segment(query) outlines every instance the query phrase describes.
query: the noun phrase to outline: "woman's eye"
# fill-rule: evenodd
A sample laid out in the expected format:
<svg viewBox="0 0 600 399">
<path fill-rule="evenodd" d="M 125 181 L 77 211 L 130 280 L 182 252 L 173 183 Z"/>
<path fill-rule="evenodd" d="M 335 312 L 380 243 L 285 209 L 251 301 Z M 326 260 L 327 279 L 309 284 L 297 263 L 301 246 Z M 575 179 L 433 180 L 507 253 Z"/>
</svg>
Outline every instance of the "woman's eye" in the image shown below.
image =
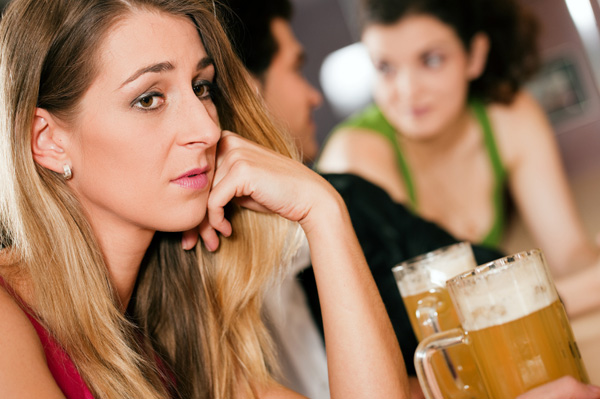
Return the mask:
<svg viewBox="0 0 600 399">
<path fill-rule="evenodd" d="M 212 83 L 207 81 L 203 81 L 196 83 L 193 85 L 193 89 L 197 97 L 200 99 L 210 98 L 212 95 Z"/>
<path fill-rule="evenodd" d="M 383 75 L 385 77 L 391 77 L 395 74 L 395 70 L 389 63 L 385 62 L 380 62 L 376 64 L 376 70 L 377 70 L 379 74 Z"/>
<path fill-rule="evenodd" d="M 429 54 L 424 56 L 423 61 L 424 65 L 430 68 L 438 68 L 443 64 L 444 58 L 442 55 L 436 54 Z"/>
<path fill-rule="evenodd" d="M 158 108 L 164 101 L 163 96 L 157 93 L 148 93 L 138 98 L 138 99 L 134 104 L 134 106 L 140 109 L 145 110 L 150 110 Z"/>
</svg>

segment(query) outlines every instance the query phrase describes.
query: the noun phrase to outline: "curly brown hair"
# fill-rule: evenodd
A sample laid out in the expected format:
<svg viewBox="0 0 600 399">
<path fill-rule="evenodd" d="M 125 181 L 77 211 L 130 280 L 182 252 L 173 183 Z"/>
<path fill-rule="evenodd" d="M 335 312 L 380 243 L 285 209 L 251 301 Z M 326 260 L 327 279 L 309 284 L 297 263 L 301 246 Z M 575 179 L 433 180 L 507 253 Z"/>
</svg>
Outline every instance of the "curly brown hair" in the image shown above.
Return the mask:
<svg viewBox="0 0 600 399">
<path fill-rule="evenodd" d="M 373 24 L 391 25 L 410 15 L 431 15 L 454 29 L 468 51 L 474 35 L 480 32 L 486 33 L 490 41 L 490 50 L 485 70 L 479 78 L 471 82 L 469 95 L 490 102 L 510 103 L 523 84 L 537 71 L 540 63 L 537 41 L 539 30 L 539 24 L 533 13 L 514 0 L 360 0 L 360 18 L 362 30 Z"/>
</svg>

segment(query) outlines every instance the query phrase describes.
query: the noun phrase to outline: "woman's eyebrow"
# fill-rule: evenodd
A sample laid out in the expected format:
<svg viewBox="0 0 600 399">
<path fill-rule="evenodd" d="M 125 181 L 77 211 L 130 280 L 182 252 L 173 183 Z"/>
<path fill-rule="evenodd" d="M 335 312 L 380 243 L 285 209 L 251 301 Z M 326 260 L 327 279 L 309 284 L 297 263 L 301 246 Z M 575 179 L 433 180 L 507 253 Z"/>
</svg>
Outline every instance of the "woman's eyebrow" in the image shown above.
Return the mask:
<svg viewBox="0 0 600 399">
<path fill-rule="evenodd" d="M 199 61 L 196 68 L 198 70 L 202 70 L 208 67 L 209 66 L 214 65 L 214 62 L 212 58 L 207 56 L 206 56 Z"/>
<path fill-rule="evenodd" d="M 119 88 L 121 88 L 127 84 L 137 79 L 141 76 L 147 73 L 158 73 L 174 69 L 173 63 L 167 62 L 162 62 L 160 63 L 154 64 L 140 68 L 135 72 L 121 84 Z"/>
<path fill-rule="evenodd" d="M 147 73 L 159 73 L 172 70 L 176 67 L 170 62 L 162 62 L 140 68 L 135 72 L 121 84 L 119 88 L 121 88 L 127 84 L 133 82 L 141 76 Z M 214 65 L 213 59 L 209 57 L 203 57 L 198 63 L 196 67 L 197 70 L 203 70 L 209 66 Z"/>
</svg>

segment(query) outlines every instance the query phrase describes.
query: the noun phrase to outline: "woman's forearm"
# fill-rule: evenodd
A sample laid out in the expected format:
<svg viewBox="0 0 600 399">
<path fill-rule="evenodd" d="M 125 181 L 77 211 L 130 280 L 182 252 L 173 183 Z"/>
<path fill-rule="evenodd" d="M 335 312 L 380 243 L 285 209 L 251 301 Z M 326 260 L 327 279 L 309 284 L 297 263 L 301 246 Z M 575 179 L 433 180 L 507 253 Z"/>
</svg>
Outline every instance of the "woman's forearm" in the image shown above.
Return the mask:
<svg viewBox="0 0 600 399">
<path fill-rule="evenodd" d="M 349 216 L 341 198 L 333 196 L 332 200 L 312 211 L 317 213 L 316 218 L 319 222 L 312 225 L 303 224 L 311 250 L 312 261 L 321 303 L 327 352 L 331 393 L 332 398 L 408 398 L 408 381 L 401 352 L 391 324 L 351 224 Z"/>
</svg>

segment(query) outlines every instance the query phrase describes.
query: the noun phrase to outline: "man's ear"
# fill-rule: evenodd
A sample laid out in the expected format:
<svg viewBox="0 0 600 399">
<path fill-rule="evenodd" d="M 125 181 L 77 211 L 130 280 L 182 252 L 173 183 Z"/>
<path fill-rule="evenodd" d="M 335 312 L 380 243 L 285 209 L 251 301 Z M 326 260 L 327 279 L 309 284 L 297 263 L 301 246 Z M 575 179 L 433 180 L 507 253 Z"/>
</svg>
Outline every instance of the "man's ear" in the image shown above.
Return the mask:
<svg viewBox="0 0 600 399">
<path fill-rule="evenodd" d="M 485 68 L 490 47 L 490 43 L 488 35 L 482 32 L 475 35 L 471 41 L 469 52 L 469 61 L 467 71 L 467 75 L 470 80 L 474 80 L 480 77 Z"/>
<path fill-rule="evenodd" d="M 55 118 L 47 111 L 41 108 L 37 108 L 34 117 L 32 128 L 31 141 L 33 158 L 36 163 L 45 168 L 61 174 L 64 174 L 64 165 L 71 166 L 70 158 L 63 147 L 65 134 L 56 122 Z"/>
</svg>

